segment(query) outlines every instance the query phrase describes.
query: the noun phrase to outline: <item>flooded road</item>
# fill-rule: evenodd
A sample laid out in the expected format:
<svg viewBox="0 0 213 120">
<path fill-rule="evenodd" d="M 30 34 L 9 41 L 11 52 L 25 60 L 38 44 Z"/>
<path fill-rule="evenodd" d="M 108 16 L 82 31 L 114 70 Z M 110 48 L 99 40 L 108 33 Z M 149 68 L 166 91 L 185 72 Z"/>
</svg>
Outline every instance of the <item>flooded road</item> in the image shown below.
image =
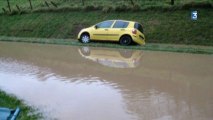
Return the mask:
<svg viewBox="0 0 213 120">
<path fill-rule="evenodd" d="M 141 51 L 119 50 L 115 49 L 80 47 L 36 44 L 14 43 L 0 42 L 0 89 L 16 96 L 24 101 L 28 105 L 38 109 L 44 116 L 44 120 L 123 120 L 213 120 L 213 55 L 192 54 L 161 52 Z"/>
</svg>

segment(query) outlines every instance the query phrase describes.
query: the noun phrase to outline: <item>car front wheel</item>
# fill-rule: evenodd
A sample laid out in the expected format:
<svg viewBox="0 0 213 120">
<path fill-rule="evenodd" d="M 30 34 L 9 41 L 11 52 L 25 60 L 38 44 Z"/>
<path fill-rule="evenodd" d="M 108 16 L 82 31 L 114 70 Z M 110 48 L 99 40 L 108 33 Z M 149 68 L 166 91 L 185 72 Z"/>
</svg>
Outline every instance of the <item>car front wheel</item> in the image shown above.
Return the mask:
<svg viewBox="0 0 213 120">
<path fill-rule="evenodd" d="M 88 34 L 84 33 L 85 34 L 82 34 L 80 38 L 80 42 L 85 43 L 89 43 L 90 41 L 90 36 Z"/>
<path fill-rule="evenodd" d="M 129 36 L 124 36 L 122 37 L 121 37 L 120 41 L 119 41 L 121 45 L 125 45 L 126 46 L 131 44 L 132 40 L 133 39 Z"/>
</svg>

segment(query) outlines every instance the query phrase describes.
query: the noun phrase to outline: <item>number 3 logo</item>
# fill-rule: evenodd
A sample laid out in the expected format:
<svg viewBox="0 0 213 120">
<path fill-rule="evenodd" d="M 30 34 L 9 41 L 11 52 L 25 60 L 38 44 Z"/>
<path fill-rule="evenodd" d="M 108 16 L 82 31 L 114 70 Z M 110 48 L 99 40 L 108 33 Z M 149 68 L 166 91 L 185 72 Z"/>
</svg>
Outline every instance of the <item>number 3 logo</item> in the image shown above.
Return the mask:
<svg viewBox="0 0 213 120">
<path fill-rule="evenodd" d="M 192 11 L 191 16 L 192 21 L 193 20 L 197 20 L 198 14 L 197 16 L 197 11 Z"/>
</svg>

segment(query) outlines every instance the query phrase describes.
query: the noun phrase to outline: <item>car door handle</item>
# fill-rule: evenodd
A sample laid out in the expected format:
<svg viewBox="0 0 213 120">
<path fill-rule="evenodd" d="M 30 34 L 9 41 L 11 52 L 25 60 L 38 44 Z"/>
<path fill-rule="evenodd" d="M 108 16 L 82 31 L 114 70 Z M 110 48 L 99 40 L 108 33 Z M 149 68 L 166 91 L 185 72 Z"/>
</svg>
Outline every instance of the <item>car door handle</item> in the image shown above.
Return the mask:
<svg viewBox="0 0 213 120">
<path fill-rule="evenodd" d="M 121 29 L 119 30 L 124 31 L 126 29 Z"/>
<path fill-rule="evenodd" d="M 108 29 L 103 29 L 106 31 L 108 31 Z"/>
</svg>

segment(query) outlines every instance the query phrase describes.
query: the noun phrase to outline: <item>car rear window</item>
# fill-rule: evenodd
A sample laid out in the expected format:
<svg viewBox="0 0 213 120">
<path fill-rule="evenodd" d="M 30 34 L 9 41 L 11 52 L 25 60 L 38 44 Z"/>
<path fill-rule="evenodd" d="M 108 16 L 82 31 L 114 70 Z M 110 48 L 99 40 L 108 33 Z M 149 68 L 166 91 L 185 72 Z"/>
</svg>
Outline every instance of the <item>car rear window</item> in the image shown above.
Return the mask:
<svg viewBox="0 0 213 120">
<path fill-rule="evenodd" d="M 113 27 L 114 28 L 126 28 L 128 26 L 129 22 L 121 21 L 116 21 Z"/>
<path fill-rule="evenodd" d="M 142 25 L 138 23 L 135 23 L 134 28 L 138 30 L 142 33 L 144 32 L 143 29 Z"/>
</svg>

